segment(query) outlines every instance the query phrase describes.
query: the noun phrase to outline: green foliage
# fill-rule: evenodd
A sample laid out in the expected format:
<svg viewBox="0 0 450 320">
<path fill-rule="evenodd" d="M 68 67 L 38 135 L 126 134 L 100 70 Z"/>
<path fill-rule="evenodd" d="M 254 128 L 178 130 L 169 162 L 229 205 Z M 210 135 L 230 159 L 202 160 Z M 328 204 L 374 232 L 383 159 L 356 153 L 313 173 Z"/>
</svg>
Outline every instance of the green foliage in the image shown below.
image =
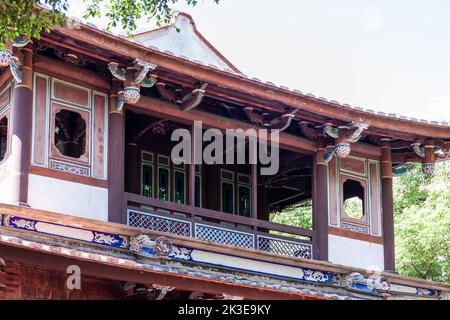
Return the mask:
<svg viewBox="0 0 450 320">
<path fill-rule="evenodd" d="M 396 256 L 396 263 L 398 271 L 403 275 L 437 281 L 450 282 L 450 163 L 439 163 L 436 167 L 436 173 L 432 176 L 423 175 L 420 164 L 416 166 L 412 171 L 394 180 L 394 196 Z"/>
<path fill-rule="evenodd" d="M 287 225 L 299 227 L 308 229 L 312 229 L 312 200 L 309 199 L 302 202 L 297 205 L 289 207 L 281 211 L 271 213 L 269 218 L 271 222 Z"/>
<path fill-rule="evenodd" d="M 18 37 L 39 38 L 41 31 L 50 32 L 49 27 L 53 25 L 62 25 L 64 20 L 63 12 L 67 9 L 67 0 L 23 0 L 19 1 L 15 0 L 0 0 L 0 49 L 3 49 L 7 41 Z M 49 7 L 49 10 L 42 10 L 41 4 Z"/>
<path fill-rule="evenodd" d="M 362 218 L 364 214 L 363 203 L 362 199 L 361 199 L 357 197 L 353 197 L 348 199 L 344 201 L 343 208 L 345 212 L 346 215 L 352 218 L 356 219 L 360 219 Z"/>
<path fill-rule="evenodd" d="M 26 37 L 39 39 L 42 31 L 50 32 L 50 26 L 64 26 L 65 22 L 65 14 L 69 8 L 68 0 L 0 0 L 0 49 L 3 49 L 7 41 L 19 37 Z M 137 28 L 136 22 L 140 19 L 145 17 L 149 20 L 153 18 L 158 26 L 164 23 L 168 23 L 172 18 L 172 7 L 180 0 L 123 0 L 119 1 L 115 0 L 82 0 L 87 4 L 87 8 L 83 18 L 97 17 L 99 18 L 105 16 L 108 20 L 107 29 L 115 27 L 119 24 L 129 35 Z M 187 4 L 194 7 L 197 3 L 197 0 L 183 0 Z M 211 0 L 218 4 L 220 0 Z"/>
</svg>

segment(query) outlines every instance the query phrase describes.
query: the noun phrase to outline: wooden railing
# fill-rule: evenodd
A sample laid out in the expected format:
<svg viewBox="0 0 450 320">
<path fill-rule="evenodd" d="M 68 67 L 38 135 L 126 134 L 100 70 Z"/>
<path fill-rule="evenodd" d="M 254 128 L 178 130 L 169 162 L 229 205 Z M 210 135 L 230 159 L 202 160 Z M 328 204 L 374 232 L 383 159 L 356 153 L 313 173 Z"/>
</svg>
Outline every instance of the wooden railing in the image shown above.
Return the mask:
<svg viewBox="0 0 450 320">
<path fill-rule="evenodd" d="M 308 229 L 274 223 L 267 221 L 229 214 L 207 209 L 195 207 L 129 193 L 124 194 L 124 208 L 127 213 L 127 225 L 144 228 L 162 232 L 166 232 L 188 237 L 192 237 L 204 240 L 286 255 L 312 259 L 312 243 L 313 231 Z"/>
</svg>

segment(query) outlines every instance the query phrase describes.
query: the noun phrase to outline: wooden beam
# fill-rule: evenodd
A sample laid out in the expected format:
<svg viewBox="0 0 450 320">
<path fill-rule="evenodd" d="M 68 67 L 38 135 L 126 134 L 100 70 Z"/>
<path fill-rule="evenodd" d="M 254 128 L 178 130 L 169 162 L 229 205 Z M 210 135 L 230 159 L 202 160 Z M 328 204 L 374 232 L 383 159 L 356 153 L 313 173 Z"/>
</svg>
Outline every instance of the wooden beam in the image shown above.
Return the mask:
<svg viewBox="0 0 450 320">
<path fill-rule="evenodd" d="M 193 110 L 187 113 L 180 110 L 178 106 L 158 99 L 142 96 L 139 102 L 133 107 L 128 107 L 128 109 L 138 111 L 136 112 L 150 111 L 152 116 L 157 116 L 181 123 L 190 125 L 195 121 L 202 121 L 204 127 L 209 128 L 216 128 L 222 130 L 233 128 L 235 129 L 239 128 L 244 130 L 251 129 L 258 129 L 257 127 L 232 119 L 219 116 L 196 110 Z M 311 153 L 315 151 L 315 142 L 286 133 L 280 133 L 280 146 L 293 151 Z"/>
<path fill-rule="evenodd" d="M 72 66 L 66 63 L 50 58 L 41 55 L 37 55 L 34 64 L 35 71 L 47 74 L 70 79 L 75 83 L 85 86 L 87 84 L 96 88 L 100 89 L 102 91 L 106 91 L 110 89 L 110 84 L 108 80 L 99 75 L 99 74 L 83 68 Z"/>
</svg>

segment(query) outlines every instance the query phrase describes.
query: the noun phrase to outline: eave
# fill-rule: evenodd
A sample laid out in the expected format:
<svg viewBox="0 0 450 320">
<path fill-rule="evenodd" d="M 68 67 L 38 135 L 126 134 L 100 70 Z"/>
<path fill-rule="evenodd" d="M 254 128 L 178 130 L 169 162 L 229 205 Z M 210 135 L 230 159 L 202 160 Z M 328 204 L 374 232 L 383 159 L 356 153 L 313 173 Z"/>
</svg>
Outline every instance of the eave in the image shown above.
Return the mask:
<svg viewBox="0 0 450 320">
<path fill-rule="evenodd" d="M 169 52 L 161 52 L 154 48 L 148 48 L 123 37 L 119 37 L 105 31 L 100 30 L 90 25 L 82 24 L 79 29 L 70 29 L 58 27 L 52 28 L 53 32 L 62 36 L 66 43 L 71 46 L 77 46 L 82 45 L 88 48 L 97 48 L 101 51 L 110 53 L 102 58 L 106 61 L 110 59 L 122 59 L 127 62 L 137 58 L 156 64 L 160 68 L 221 87 L 270 101 L 274 101 L 332 119 L 348 122 L 362 122 L 375 129 L 388 131 L 418 138 L 450 139 L 450 126 L 446 123 L 431 122 L 410 118 L 400 117 L 393 114 L 376 113 L 372 111 L 355 108 L 301 93 L 297 90 L 292 91 L 284 87 L 278 87 L 269 83 L 263 83 L 257 79 L 249 79 L 245 75 L 236 73 L 231 70 L 220 70 L 212 66 L 208 66 L 180 57 L 174 56 Z M 51 38 L 51 35 L 43 34 L 43 39 Z"/>
</svg>

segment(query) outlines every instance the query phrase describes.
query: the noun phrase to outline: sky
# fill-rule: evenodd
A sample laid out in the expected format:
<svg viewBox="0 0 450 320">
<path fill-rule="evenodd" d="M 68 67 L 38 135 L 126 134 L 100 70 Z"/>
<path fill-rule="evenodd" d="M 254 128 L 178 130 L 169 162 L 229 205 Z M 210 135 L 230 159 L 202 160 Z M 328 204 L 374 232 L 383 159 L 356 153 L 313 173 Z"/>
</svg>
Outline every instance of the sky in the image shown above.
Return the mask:
<svg viewBox="0 0 450 320">
<path fill-rule="evenodd" d="M 218 5 L 211 0 L 199 0 L 197 6 L 192 9 L 181 0 L 174 8 L 191 14 L 199 31 L 230 61 L 246 75 L 268 81 L 307 93 L 359 107 L 431 120 L 450 121 L 450 1 L 446 0 L 394 0 L 336 0 L 221 0 Z M 81 18 L 83 10 L 82 1 L 70 0 L 69 14 Z M 154 28 L 152 24 L 142 20 L 137 31 L 142 31 Z M 105 28 L 107 21 L 103 18 L 90 21 Z M 114 29 L 115 33 L 122 33 L 121 29 Z"/>
</svg>

